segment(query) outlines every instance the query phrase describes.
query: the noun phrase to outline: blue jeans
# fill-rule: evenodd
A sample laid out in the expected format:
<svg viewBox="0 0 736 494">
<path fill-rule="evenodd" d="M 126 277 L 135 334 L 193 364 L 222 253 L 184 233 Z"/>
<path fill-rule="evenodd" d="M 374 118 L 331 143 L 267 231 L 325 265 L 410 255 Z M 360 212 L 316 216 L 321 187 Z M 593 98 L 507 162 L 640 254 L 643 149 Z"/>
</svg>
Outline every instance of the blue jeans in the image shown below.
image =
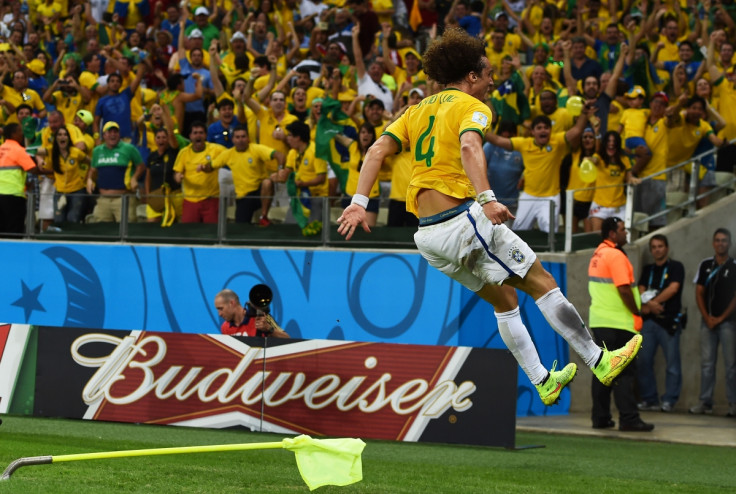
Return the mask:
<svg viewBox="0 0 736 494">
<path fill-rule="evenodd" d="M 663 351 L 666 364 L 665 392 L 660 401 L 669 403 L 673 405 L 678 401 L 682 385 L 682 380 L 680 348 L 681 327 L 672 336 L 652 319 L 645 319 L 641 333 L 644 339 L 638 355 L 638 378 L 641 400 L 649 404 L 656 404 L 660 402 L 657 389 L 656 376 L 654 369 L 654 360 L 657 349 L 660 345 Z"/>
<path fill-rule="evenodd" d="M 56 192 L 54 196 L 54 207 L 55 215 L 54 222 L 58 224 L 67 222 L 72 223 L 82 223 L 87 213 L 87 206 L 89 199 L 86 189 L 81 189 L 75 192 L 64 194 Z M 60 212 L 57 206 L 59 200 L 62 195 L 66 195 L 66 204 Z"/>
<path fill-rule="evenodd" d="M 700 329 L 701 359 L 701 387 L 700 398 L 701 402 L 709 406 L 713 406 L 713 398 L 715 382 L 717 354 L 718 344 L 721 343 L 723 356 L 726 372 L 726 396 L 730 404 L 736 403 L 736 324 L 732 321 L 724 321 L 711 330 L 702 321 Z"/>
</svg>

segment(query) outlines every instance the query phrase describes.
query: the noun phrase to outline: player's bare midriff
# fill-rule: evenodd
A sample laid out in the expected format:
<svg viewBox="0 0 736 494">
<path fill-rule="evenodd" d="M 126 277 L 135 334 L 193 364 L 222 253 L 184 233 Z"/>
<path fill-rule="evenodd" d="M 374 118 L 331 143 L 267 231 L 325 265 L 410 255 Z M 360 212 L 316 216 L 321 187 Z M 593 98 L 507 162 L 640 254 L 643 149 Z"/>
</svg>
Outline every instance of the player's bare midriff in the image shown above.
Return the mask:
<svg viewBox="0 0 736 494">
<path fill-rule="evenodd" d="M 455 198 L 432 189 L 422 189 L 417 196 L 418 214 L 420 218 L 434 215 L 455 207 L 467 201 L 467 198 L 461 199 Z"/>
</svg>

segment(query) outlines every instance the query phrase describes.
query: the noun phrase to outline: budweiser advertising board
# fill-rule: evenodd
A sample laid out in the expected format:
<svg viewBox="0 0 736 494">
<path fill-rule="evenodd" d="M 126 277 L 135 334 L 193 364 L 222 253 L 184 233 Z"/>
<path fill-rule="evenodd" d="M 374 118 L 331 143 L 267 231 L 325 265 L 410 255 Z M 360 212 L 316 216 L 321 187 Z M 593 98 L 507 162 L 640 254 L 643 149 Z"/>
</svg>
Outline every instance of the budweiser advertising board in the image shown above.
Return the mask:
<svg viewBox="0 0 736 494">
<path fill-rule="evenodd" d="M 51 328 L 41 327 L 39 331 L 34 414 L 44 416 L 59 416 L 97 420 L 218 428 L 241 426 L 256 431 L 412 441 L 424 441 L 514 447 L 516 401 L 517 363 L 506 350 L 318 340 L 278 340 L 211 335 Z"/>
</svg>

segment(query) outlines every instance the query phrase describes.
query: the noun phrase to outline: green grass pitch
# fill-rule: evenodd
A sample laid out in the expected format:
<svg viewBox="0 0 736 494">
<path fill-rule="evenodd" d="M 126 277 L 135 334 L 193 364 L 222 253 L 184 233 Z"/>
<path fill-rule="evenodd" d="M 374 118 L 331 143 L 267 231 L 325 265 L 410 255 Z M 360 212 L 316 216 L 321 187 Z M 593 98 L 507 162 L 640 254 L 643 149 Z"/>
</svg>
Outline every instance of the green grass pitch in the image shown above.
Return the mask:
<svg viewBox="0 0 736 494">
<path fill-rule="evenodd" d="M 546 447 L 511 451 L 493 448 L 368 440 L 363 455 L 363 481 L 347 487 L 323 487 L 317 491 L 327 493 L 596 493 L 730 493 L 736 491 L 736 449 L 588 437 L 517 433 L 517 445 L 542 445 Z M 172 493 L 228 493 L 232 492 L 285 493 L 310 492 L 299 475 L 293 453 L 285 449 L 237 452 L 192 454 L 82 461 L 19 468 L 9 480 L 0 482 L 0 493 Z M 196 445 L 279 441 L 285 436 L 232 430 L 218 430 L 6 416 L 0 428 L 0 470 L 19 457 Z"/>
</svg>

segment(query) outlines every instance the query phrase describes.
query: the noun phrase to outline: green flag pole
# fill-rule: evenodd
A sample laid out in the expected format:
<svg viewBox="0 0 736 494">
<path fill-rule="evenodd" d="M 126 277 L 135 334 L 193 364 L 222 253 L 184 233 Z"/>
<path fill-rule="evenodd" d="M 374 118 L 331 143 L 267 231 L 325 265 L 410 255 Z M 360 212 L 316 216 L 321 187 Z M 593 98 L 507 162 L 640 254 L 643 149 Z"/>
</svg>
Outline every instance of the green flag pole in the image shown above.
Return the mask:
<svg viewBox="0 0 736 494">
<path fill-rule="evenodd" d="M 235 451 L 270 449 L 289 449 L 295 453 L 300 474 L 311 490 L 324 485 L 348 485 L 362 480 L 362 465 L 361 456 L 365 443 L 357 438 L 316 440 L 304 434 L 295 438 L 286 438 L 279 442 L 211 445 L 129 450 L 20 458 L 12 462 L 3 472 L 1 480 L 8 480 L 19 467 L 66 462 L 130 457 Z"/>
</svg>

